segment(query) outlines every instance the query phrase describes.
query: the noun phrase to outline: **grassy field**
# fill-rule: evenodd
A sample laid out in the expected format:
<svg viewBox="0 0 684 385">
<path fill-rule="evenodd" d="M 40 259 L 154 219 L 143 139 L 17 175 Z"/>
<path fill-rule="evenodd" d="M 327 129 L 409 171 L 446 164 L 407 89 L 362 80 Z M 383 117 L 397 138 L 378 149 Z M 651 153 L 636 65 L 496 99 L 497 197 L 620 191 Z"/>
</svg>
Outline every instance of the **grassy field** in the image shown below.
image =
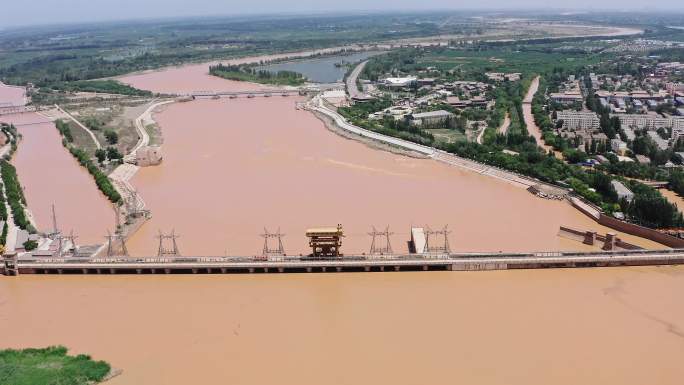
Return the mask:
<svg viewBox="0 0 684 385">
<path fill-rule="evenodd" d="M 462 132 L 457 130 L 447 129 L 430 129 L 426 131 L 431 133 L 434 137 L 436 141 L 444 144 L 449 143 L 453 143 L 459 141 L 466 141 L 467 139 L 466 135 Z"/>
<path fill-rule="evenodd" d="M 443 50 L 425 55 L 417 61 L 422 66 L 434 66 L 441 70 L 460 70 L 467 76 L 485 72 L 517 72 L 525 74 L 551 72 L 555 67 L 564 66 L 580 66 L 599 63 L 600 59 L 599 55 L 578 53 L 550 53 L 527 50 L 517 50 L 512 47 L 494 48 L 482 51 L 458 50 Z"/>
<path fill-rule="evenodd" d="M 65 347 L 58 346 L 41 349 L 8 350 L 0 350 L 0 384 L 7 385 L 85 385 L 100 382 L 109 374 L 111 369 L 110 365 L 102 361 L 93 361 L 88 355 L 69 356 Z"/>
</svg>

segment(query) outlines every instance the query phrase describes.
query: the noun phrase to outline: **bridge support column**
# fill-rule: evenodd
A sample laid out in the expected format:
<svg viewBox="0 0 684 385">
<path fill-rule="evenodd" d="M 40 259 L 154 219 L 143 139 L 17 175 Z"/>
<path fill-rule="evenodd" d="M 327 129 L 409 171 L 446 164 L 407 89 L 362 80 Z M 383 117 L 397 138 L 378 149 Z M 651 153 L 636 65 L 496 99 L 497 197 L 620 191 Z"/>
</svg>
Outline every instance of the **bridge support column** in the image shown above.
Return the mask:
<svg viewBox="0 0 684 385">
<path fill-rule="evenodd" d="M 267 267 L 264 268 L 264 273 L 268 273 L 269 272 L 269 268 Z"/>
<path fill-rule="evenodd" d="M 394 270 L 397 272 L 400 271 L 400 266 L 396 265 L 398 266 L 394 266 Z"/>
<path fill-rule="evenodd" d="M 116 270 L 115 272 L 115 269 L 111 268 L 109 269 L 110 273 L 111 274 L 115 274 Z"/>
<path fill-rule="evenodd" d="M 380 271 L 383 272 L 385 271 L 385 266 L 380 266 Z"/>
<path fill-rule="evenodd" d="M 423 267 L 423 271 L 428 271 L 428 265 L 424 265 Z"/>
<path fill-rule="evenodd" d="M 306 270 L 309 274 L 310 273 L 312 272 L 312 268 L 311 267 L 307 267 Z"/>
<path fill-rule="evenodd" d="M 197 268 L 193 268 L 192 271 L 193 274 L 197 274 L 198 270 Z"/>
<path fill-rule="evenodd" d="M 87 275 L 88 273 L 88 269 L 84 268 L 83 270 L 82 268 L 82 274 Z"/>
<path fill-rule="evenodd" d="M 171 269 L 165 268 L 164 271 L 165 274 L 169 274 L 171 273 Z"/>
<path fill-rule="evenodd" d="M 342 267 L 336 267 L 336 271 L 339 272 L 343 271 L 342 270 Z"/>
<path fill-rule="evenodd" d="M 136 273 L 138 274 L 142 274 L 142 269 L 136 269 Z"/>
<path fill-rule="evenodd" d="M 97 268 L 99 269 L 96 269 L 96 274 L 100 275 L 102 273 L 101 269 Z"/>
<path fill-rule="evenodd" d="M 589 245 L 594 245 L 596 238 L 596 232 L 594 231 L 587 231 L 585 234 L 583 243 Z"/>
<path fill-rule="evenodd" d="M 254 268 L 250 268 L 248 269 L 249 273 L 253 273 L 252 274 L 256 271 L 255 270 Z"/>
<path fill-rule="evenodd" d="M 327 270 L 327 269 L 324 265 L 322 268 L 322 272 L 326 272 Z"/>
<path fill-rule="evenodd" d="M 58 274 L 61 274 L 59 275 L 63 274 L 63 270 L 61 269 L 57 269 Z"/>
<path fill-rule="evenodd" d="M 614 249 L 617 235 L 614 233 L 609 233 L 607 234 L 606 235 L 605 242 L 603 248 L 603 250 L 610 251 Z"/>
<path fill-rule="evenodd" d="M 152 274 L 156 274 L 156 269 L 152 268 L 151 271 Z"/>
<path fill-rule="evenodd" d="M 371 271 L 371 267 L 369 266 L 365 266 L 364 269 L 365 272 L 369 272 Z"/>
<path fill-rule="evenodd" d="M 278 270 L 279 273 L 284 273 L 284 269 L 283 267 L 279 267 Z"/>
<path fill-rule="evenodd" d="M 227 268 L 220 268 L 221 273 L 224 274 L 225 274 L 227 270 L 225 269 Z"/>
</svg>

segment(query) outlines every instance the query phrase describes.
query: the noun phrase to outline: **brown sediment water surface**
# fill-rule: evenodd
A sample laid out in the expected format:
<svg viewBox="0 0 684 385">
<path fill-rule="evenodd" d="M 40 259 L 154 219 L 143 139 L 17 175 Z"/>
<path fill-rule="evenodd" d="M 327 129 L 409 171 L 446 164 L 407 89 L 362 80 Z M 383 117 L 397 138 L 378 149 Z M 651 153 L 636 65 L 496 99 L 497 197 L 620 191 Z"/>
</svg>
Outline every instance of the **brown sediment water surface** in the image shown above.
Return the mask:
<svg viewBox="0 0 684 385">
<path fill-rule="evenodd" d="M 0 108 L 6 106 L 21 106 L 25 105 L 26 101 L 25 97 L 26 93 L 25 89 L 22 87 L 13 86 L 4 84 L 5 83 L 0 82 Z"/>
<path fill-rule="evenodd" d="M 29 207 L 40 231 L 51 231 L 53 226 L 51 207 L 54 203 L 57 216 L 58 226 L 64 233 L 69 233 L 73 230 L 78 237 L 77 242 L 81 244 L 94 244 L 103 243 L 107 228 L 113 229 L 115 222 L 114 211 L 108 200 L 98 189 L 93 178 L 62 145 L 62 140 L 54 124 L 39 114 L 31 113 L 27 114 L 1 116 L 0 120 L 16 124 L 22 138 L 12 162 L 15 167 Z"/>
<path fill-rule="evenodd" d="M 352 384 L 369 383 L 416 384 L 474 383 L 481 384 L 679 384 L 684 373 L 684 315 L 678 294 L 684 290 L 684 270 L 680 267 L 623 268 L 469 272 L 268 275 L 120 276 L 27 276 L 0 278 L 0 320 L 3 330 L 0 347 L 23 347 L 61 344 L 106 361 L 124 372 L 110 382 L 114 385 L 161 384 Z M 133 180 L 154 215 L 128 245 L 138 254 L 155 253 L 155 230 L 177 228 L 183 254 L 254 253 L 262 247 L 257 235 L 264 225 L 286 231 L 286 247 L 290 252 L 307 249 L 302 235 L 306 226 L 343 223 L 348 233 L 344 250 L 366 251 L 369 226 L 391 225 L 395 249 L 403 251 L 409 224 L 452 225 L 451 245 L 454 250 L 535 250 L 580 249 L 586 246 L 556 236 L 559 224 L 608 232 L 565 203 L 540 199 L 507 183 L 428 160 L 390 154 L 332 134 L 308 112 L 295 110 L 293 99 L 276 97 L 234 100 L 206 100 L 172 105 L 156 115 L 165 137 L 163 165 L 142 169 Z M 626 236 L 627 240 L 650 247 L 655 244 Z"/>
<path fill-rule="evenodd" d="M 238 58 L 218 61 L 208 63 L 188 64 L 156 70 L 147 71 L 120 76 L 116 79 L 139 88 L 160 93 L 175 94 L 187 94 L 197 91 L 219 91 L 242 90 L 252 90 L 262 88 L 274 88 L 273 86 L 233 81 L 221 79 L 208 74 L 208 66 L 220 63 L 228 65 L 235 65 L 265 62 L 279 60 L 312 57 L 310 56 L 334 53 L 344 49 L 359 50 L 360 46 L 351 46 L 347 47 L 336 47 L 311 51 L 305 51 Z"/>
<path fill-rule="evenodd" d="M 679 295 L 684 289 L 684 270 L 680 267 L 637 267 L 625 268 L 536 270 L 532 271 L 196 276 L 27 276 L 0 278 L 0 324 L 3 330 L 0 347 L 25 347 L 64 344 L 78 353 L 89 353 L 125 371 L 110 382 L 114 385 L 161 384 L 362 384 L 366 383 L 419 384 L 473 383 L 482 384 L 679 384 L 684 373 L 684 312 Z M 290 252 L 305 251 L 304 227 L 341 222 L 347 231 L 345 251 L 366 251 L 370 240 L 365 234 L 371 226 L 391 225 L 395 249 L 403 252 L 409 224 L 451 225 L 453 250 L 535 250 L 580 249 L 586 246 L 556 236 L 559 224 L 608 232 L 563 202 L 542 200 L 504 182 L 425 159 L 416 159 L 381 151 L 331 133 L 308 112 L 294 110 L 294 99 L 277 97 L 234 100 L 208 100 L 174 104 L 156 115 L 165 137 L 163 165 L 142 169 L 133 180 L 154 215 L 128 245 L 138 254 L 155 253 L 154 232 L 176 227 L 183 254 L 255 253 L 262 248 L 258 234 L 264 225 L 286 231 L 285 246 Z M 217 89 L 242 86 L 218 79 Z M 627 240 L 647 246 L 655 244 L 624 235 Z"/>
<path fill-rule="evenodd" d="M 40 276 L 0 277 L 0 320 L 3 330 L 0 348 L 62 344 L 73 349 L 73 353 L 88 353 L 124 371 L 111 385 L 260 384 L 395 384 L 400 385 L 468 383 L 479 384 L 559 384 L 679 385 L 684 374 L 684 312 L 679 295 L 684 289 L 684 270 L 680 267 L 638 267 L 634 268 L 572 269 L 525 271 L 272 275 L 158 276 Z"/>
<path fill-rule="evenodd" d="M 502 251 L 589 250 L 588 246 L 556 236 L 561 225 L 607 233 L 610 229 L 600 226 L 564 202 L 540 199 L 521 189 L 501 181 L 426 159 L 417 159 L 373 149 L 364 144 L 333 134 L 309 112 L 295 109 L 295 99 L 279 97 L 202 100 L 171 105 L 155 116 L 164 134 L 164 161 L 161 166 L 141 169 L 132 181 L 152 211 L 153 217 L 129 242 L 129 250 L 138 255 L 154 255 L 159 247 L 154 238 L 159 230 L 178 232 L 181 252 L 186 255 L 253 255 L 262 249 L 261 233 L 265 227 L 274 232 L 278 227 L 286 234 L 285 251 L 296 254 L 307 252 L 304 231 L 310 226 L 343 224 L 347 233 L 343 250 L 348 253 L 367 252 L 371 241 L 366 233 L 374 226 L 380 228 L 389 225 L 394 234 L 391 239 L 396 252 L 405 252 L 410 226 L 429 226 L 435 229 L 448 224 L 453 231 L 449 239 L 453 251 Z M 230 81 L 207 75 L 207 66 L 192 65 L 126 77 L 122 80 L 134 86 L 158 92 L 188 91 L 195 81 L 206 89 L 236 90 L 253 89 L 253 84 Z M 652 242 L 621 234 L 622 239 L 647 247 L 663 247 Z"/>
<path fill-rule="evenodd" d="M 269 98 L 205 100 L 174 104 L 155 116 L 164 133 L 164 163 L 160 166 L 141 169 L 132 181 L 146 201 L 154 217 L 129 241 L 129 250 L 138 255 L 154 255 L 157 249 L 154 237 L 159 229 L 167 232 L 174 228 L 180 235 L 179 244 L 184 255 L 220 255 L 226 252 L 233 255 L 252 255 L 262 250 L 260 235 L 264 226 L 273 231 L 279 227 L 288 236 L 284 239 L 287 252 L 306 253 L 305 229 L 310 226 L 343 224 L 347 232 L 344 248 L 347 253 L 367 252 L 371 241 L 366 233 L 374 226 L 378 228 L 388 225 L 395 233 L 392 240 L 395 251 L 405 253 L 410 225 L 438 227 L 448 224 L 453 231 L 449 240 L 454 251 L 522 251 L 587 249 L 586 245 L 557 237 L 560 225 L 609 232 L 564 202 L 537 198 L 526 191 L 501 181 L 426 159 L 417 159 L 373 149 L 364 144 L 332 134 L 309 112 L 295 109 L 293 98 L 273 97 Z M 657 247 L 655 243 L 625 237 L 648 247 Z"/>
</svg>

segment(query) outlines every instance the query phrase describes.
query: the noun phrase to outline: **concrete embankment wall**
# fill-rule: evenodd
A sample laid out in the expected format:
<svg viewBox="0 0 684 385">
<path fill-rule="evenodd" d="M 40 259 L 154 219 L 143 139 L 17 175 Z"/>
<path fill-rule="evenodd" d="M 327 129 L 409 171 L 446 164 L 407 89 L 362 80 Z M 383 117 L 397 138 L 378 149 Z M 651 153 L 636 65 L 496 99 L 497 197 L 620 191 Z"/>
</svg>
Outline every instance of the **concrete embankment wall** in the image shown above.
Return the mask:
<svg viewBox="0 0 684 385">
<path fill-rule="evenodd" d="M 618 231 L 651 240 L 672 248 L 684 248 L 684 239 L 671 236 L 657 231 L 653 229 L 648 228 L 614 218 L 603 213 L 599 212 L 597 217 L 595 212 L 590 212 L 583 206 L 579 204 L 573 199 L 569 199 L 570 203 L 576 208 L 603 226 L 609 227 Z"/>
</svg>

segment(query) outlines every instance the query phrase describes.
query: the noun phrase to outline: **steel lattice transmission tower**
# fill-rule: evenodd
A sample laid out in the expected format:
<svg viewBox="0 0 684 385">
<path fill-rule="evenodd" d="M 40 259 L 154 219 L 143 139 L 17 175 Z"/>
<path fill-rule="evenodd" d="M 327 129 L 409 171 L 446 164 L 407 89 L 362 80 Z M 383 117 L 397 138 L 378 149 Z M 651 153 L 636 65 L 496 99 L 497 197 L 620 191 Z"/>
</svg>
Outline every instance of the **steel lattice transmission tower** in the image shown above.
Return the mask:
<svg viewBox="0 0 684 385">
<path fill-rule="evenodd" d="M 269 233 L 268 229 L 264 228 L 264 233 L 260 236 L 264 238 L 264 243 L 262 253 L 263 257 L 274 256 L 285 256 L 285 252 L 283 244 L 281 239 L 286 235 L 281 233 L 280 228 L 279 227 L 276 233 Z M 271 249 L 269 245 L 269 239 L 277 239 L 278 247 Z"/>
<path fill-rule="evenodd" d="M 172 230 L 171 234 L 163 234 L 160 229 L 158 237 L 159 241 L 158 254 L 159 257 L 168 256 L 181 256 L 176 241 L 179 237 L 179 235 L 175 234 L 175 230 Z M 171 248 L 165 247 L 164 240 L 171 240 Z"/>
<path fill-rule="evenodd" d="M 120 246 L 121 251 L 121 255 L 128 256 L 127 248 L 125 242 L 125 237 L 118 230 L 113 236 L 108 229 L 108 235 L 104 237 L 108 240 L 107 252 L 107 256 L 110 257 L 115 255 L 115 242 L 118 241 Z"/>
<path fill-rule="evenodd" d="M 390 240 L 390 236 L 395 234 L 389 231 L 389 226 L 386 227 L 384 231 L 381 232 L 376 230 L 377 229 L 372 225 L 372 232 L 368 233 L 368 235 L 372 236 L 372 241 L 370 251 L 369 253 L 372 255 L 387 255 L 393 253 Z M 376 239 L 378 236 L 385 238 L 385 242 L 384 246 L 377 244 Z"/>
<path fill-rule="evenodd" d="M 74 234 L 73 228 L 68 236 L 66 237 L 65 238 L 70 241 L 72 250 L 72 254 L 75 256 L 76 255 L 78 250 L 77 251 L 76 239 L 79 237 L 75 235 Z"/>
<path fill-rule="evenodd" d="M 426 235 L 425 253 L 437 253 L 450 254 L 450 247 L 448 241 L 448 234 L 452 232 L 447 229 L 449 225 L 445 225 L 443 229 L 434 231 L 427 226 L 426 225 L 425 237 Z M 439 237 L 443 237 L 443 243 L 441 244 L 437 243 Z M 434 242 L 430 242 L 433 237 L 435 238 Z"/>
<path fill-rule="evenodd" d="M 55 206 L 53 202 L 52 207 L 52 214 L 53 230 L 53 234 L 56 235 L 60 234 L 61 233 L 58 227 L 57 223 L 57 219 L 56 215 Z"/>
</svg>

